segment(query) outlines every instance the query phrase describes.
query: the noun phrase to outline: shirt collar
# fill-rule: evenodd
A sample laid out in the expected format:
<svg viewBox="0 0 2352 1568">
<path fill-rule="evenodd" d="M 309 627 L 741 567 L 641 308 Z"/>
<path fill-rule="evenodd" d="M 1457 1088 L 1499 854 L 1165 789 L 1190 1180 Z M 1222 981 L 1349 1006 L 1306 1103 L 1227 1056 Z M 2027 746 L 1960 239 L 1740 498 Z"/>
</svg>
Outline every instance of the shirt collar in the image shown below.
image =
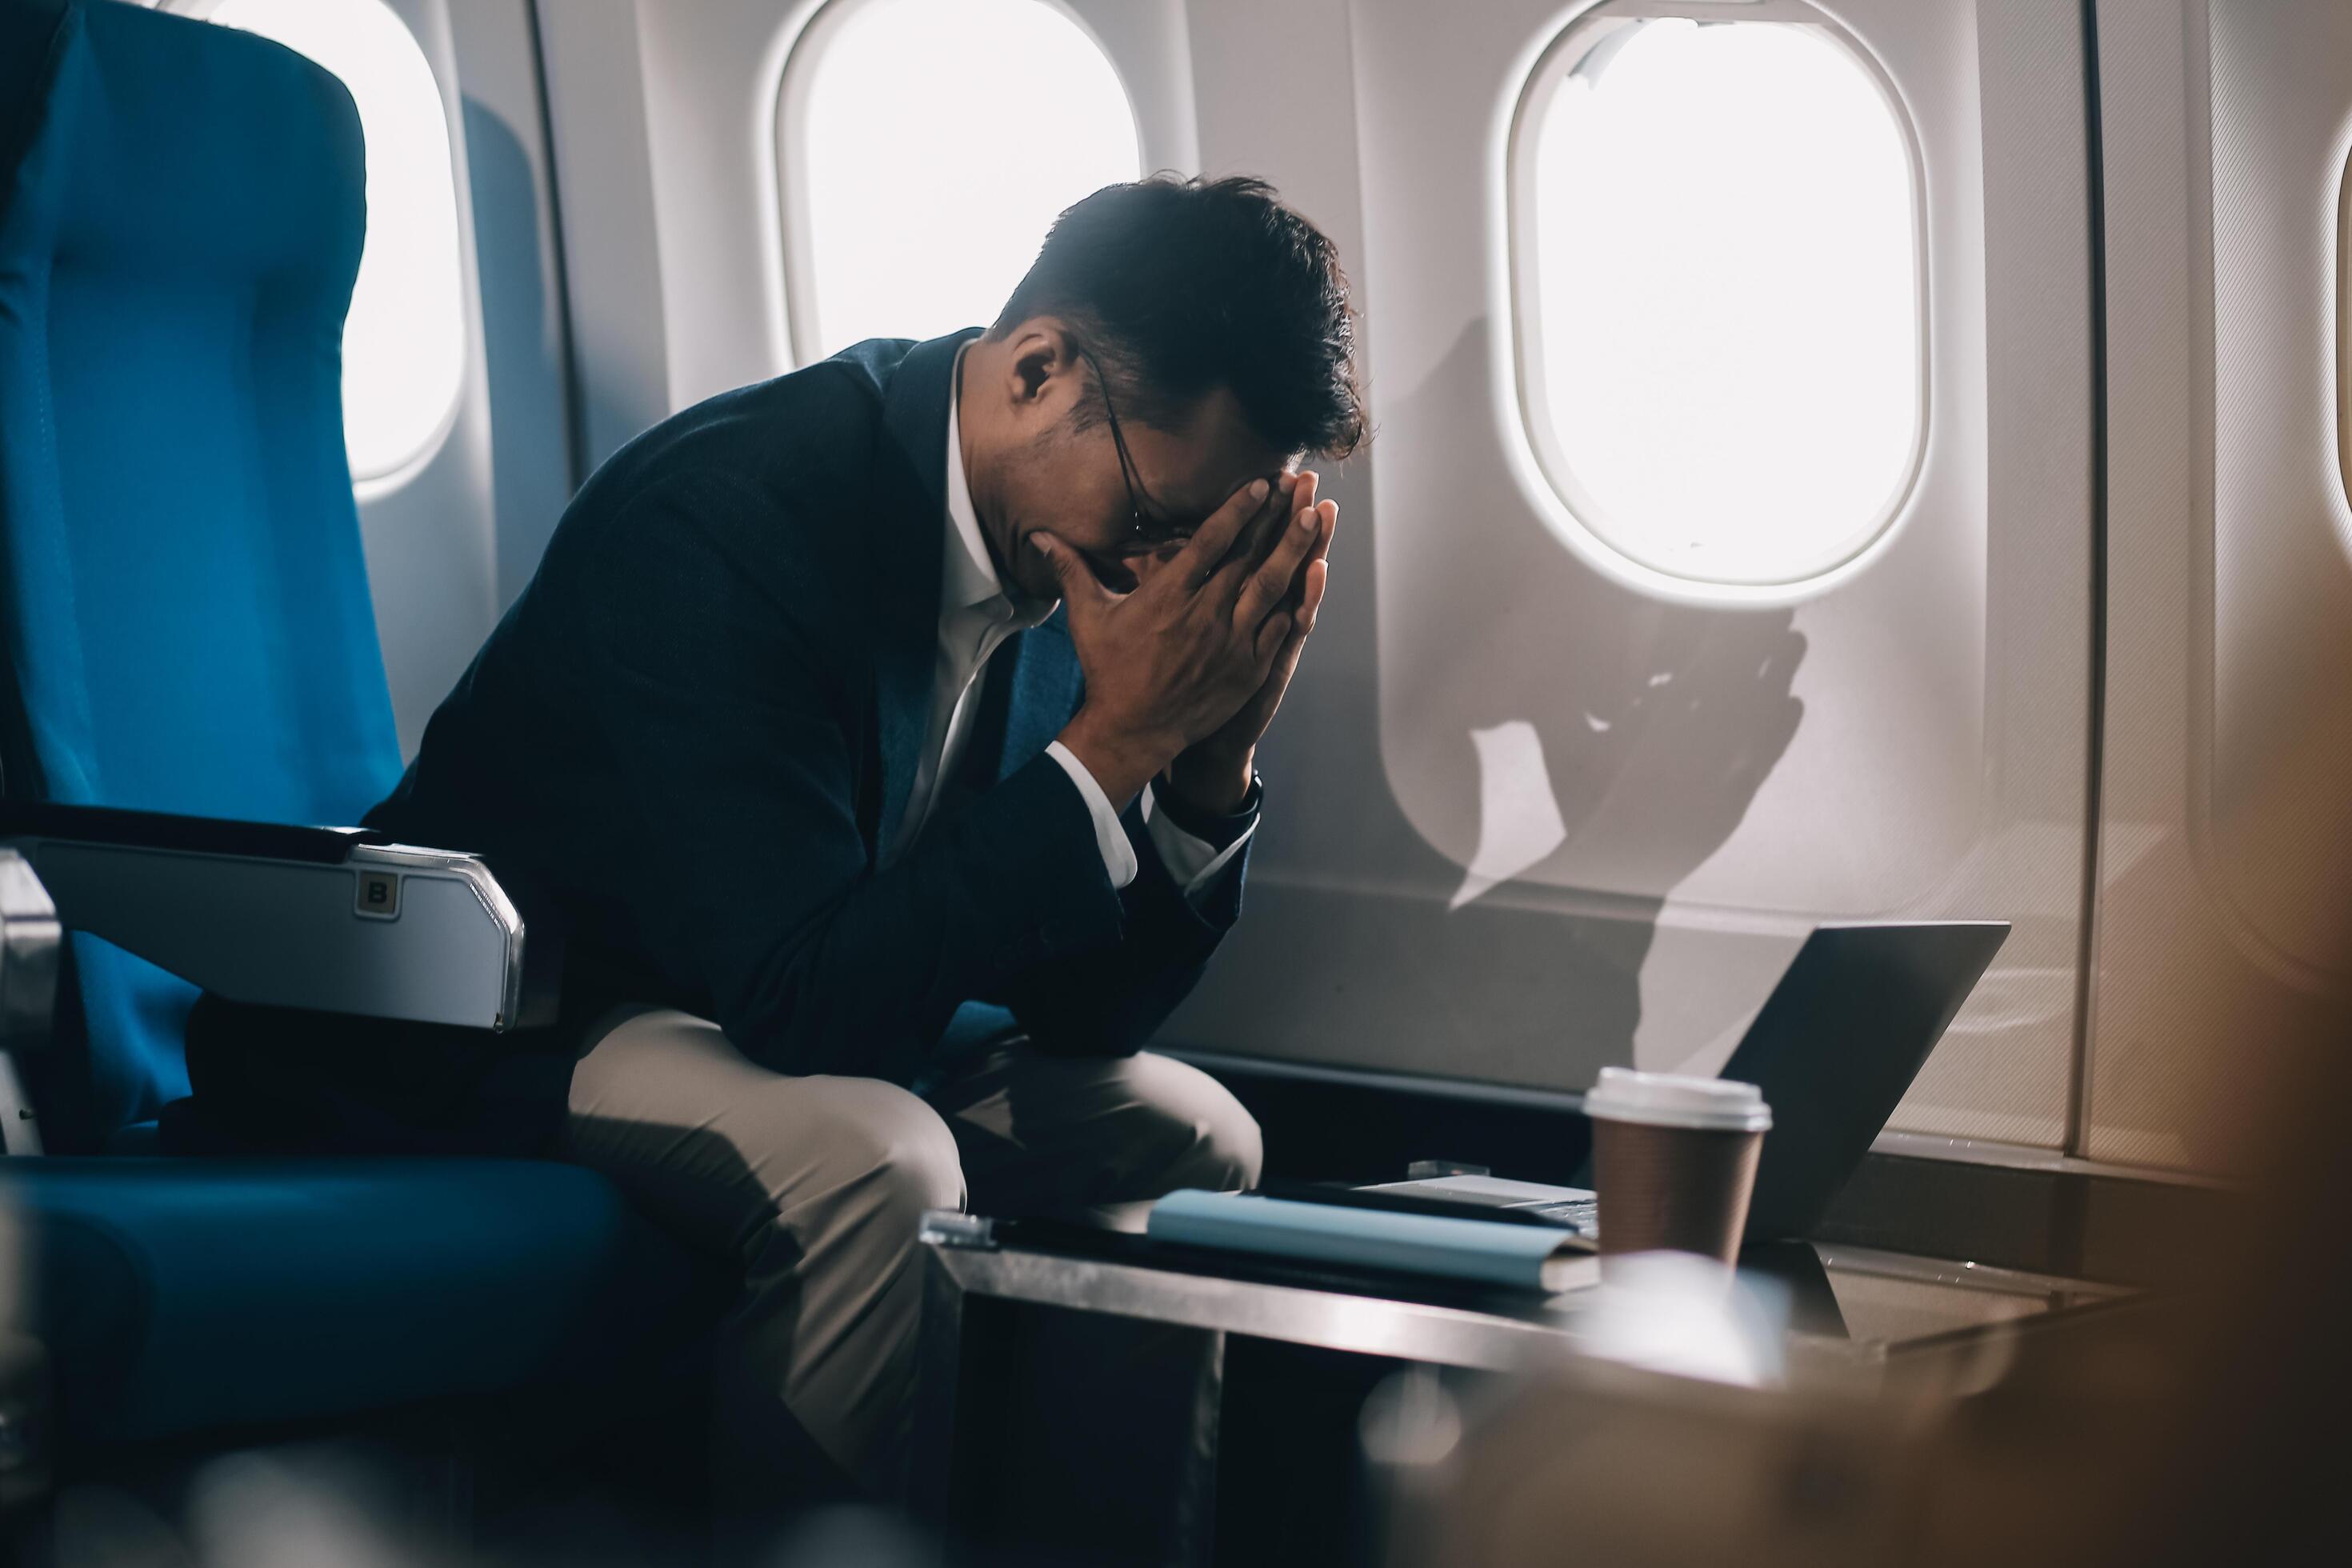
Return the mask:
<svg viewBox="0 0 2352 1568">
<path fill-rule="evenodd" d="M 984 539 L 970 491 L 960 437 L 961 366 L 963 350 L 960 349 L 950 385 L 945 469 L 945 495 L 948 523 L 942 570 L 942 614 L 981 606 L 1000 616 L 1031 626 L 1047 619 L 1059 601 L 1016 598 L 1004 585 Z"/>
</svg>

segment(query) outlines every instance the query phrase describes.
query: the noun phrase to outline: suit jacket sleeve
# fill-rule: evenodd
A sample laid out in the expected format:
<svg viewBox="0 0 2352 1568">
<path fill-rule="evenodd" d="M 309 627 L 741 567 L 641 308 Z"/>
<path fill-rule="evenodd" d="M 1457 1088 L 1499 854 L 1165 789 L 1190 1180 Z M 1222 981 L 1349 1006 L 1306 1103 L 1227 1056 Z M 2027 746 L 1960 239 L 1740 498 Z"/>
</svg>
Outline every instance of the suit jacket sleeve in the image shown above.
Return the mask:
<svg viewBox="0 0 2352 1568">
<path fill-rule="evenodd" d="M 856 801 L 870 696 L 751 574 L 730 561 L 727 536 L 698 523 L 712 500 L 637 503 L 596 551 L 593 568 L 542 585 L 572 634 L 553 642 L 539 679 L 613 755 L 619 797 L 590 812 L 605 830 L 582 851 L 610 857 L 641 945 L 681 989 L 704 1000 L 738 1048 L 777 1071 L 909 1078 L 959 1003 L 993 994 L 1066 954 L 1119 947 L 1131 904 L 1109 886 L 1083 797 L 1055 760 L 1042 754 L 959 809 L 935 817 L 912 848 L 884 871 L 872 868 Z"/>
<path fill-rule="evenodd" d="M 1122 916 L 1117 938 L 1110 945 L 1042 961 L 1020 973 L 1000 996 L 1042 1050 L 1063 1055 L 1125 1055 L 1139 1050 L 1192 990 L 1219 942 L 1239 916 L 1248 846 L 1244 844 L 1193 900 L 1171 878 L 1152 843 L 1139 804 L 1130 802 L 1120 818 L 1138 860 L 1138 875 L 1118 895 Z"/>
</svg>

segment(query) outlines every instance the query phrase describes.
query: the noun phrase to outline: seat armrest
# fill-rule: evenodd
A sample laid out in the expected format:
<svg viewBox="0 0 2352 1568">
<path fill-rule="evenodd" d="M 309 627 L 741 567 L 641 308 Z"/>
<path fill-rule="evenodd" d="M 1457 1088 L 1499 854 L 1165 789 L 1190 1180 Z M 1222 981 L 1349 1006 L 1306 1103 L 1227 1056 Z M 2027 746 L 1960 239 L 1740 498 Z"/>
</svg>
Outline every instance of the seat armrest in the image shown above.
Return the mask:
<svg viewBox="0 0 2352 1568">
<path fill-rule="evenodd" d="M 355 847 L 388 844 L 389 837 L 374 830 L 353 827 L 317 827 L 49 803 L 9 802 L 0 805 L 0 838 L 38 837 L 331 865 L 343 864 Z"/>
<path fill-rule="evenodd" d="M 552 1022 L 560 977 L 560 944 L 550 939 L 526 944 L 523 918 L 485 863 L 476 856 L 394 844 L 365 829 L 301 827 L 97 808 L 11 804 L 0 809 L 0 844 L 18 849 L 55 903 L 57 923 L 110 942 L 230 1001 L 500 1030 Z"/>
<path fill-rule="evenodd" d="M 16 1069 L 14 1052 L 45 1047 L 48 1040 L 62 937 L 55 907 L 26 859 L 15 849 L 0 845 L 0 1151 L 9 1155 L 39 1154 L 42 1147 L 29 1099 Z"/>
<path fill-rule="evenodd" d="M 0 844 L 0 1051 L 40 1045 L 48 1038 L 62 931 L 55 906 L 27 860 L 15 849 Z"/>
</svg>

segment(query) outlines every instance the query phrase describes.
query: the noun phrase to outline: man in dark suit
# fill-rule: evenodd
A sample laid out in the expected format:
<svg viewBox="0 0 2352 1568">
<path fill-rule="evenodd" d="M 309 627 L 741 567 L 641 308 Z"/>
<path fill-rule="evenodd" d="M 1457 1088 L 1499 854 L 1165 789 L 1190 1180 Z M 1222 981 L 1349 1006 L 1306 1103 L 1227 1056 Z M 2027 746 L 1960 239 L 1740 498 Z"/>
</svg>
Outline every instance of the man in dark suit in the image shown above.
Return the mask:
<svg viewBox="0 0 2352 1568">
<path fill-rule="evenodd" d="M 1100 1204 L 1254 1181 L 1261 1152 L 1253 1120 L 1205 1074 L 1139 1049 L 1184 994 L 1235 916 L 1261 795 L 1252 760 L 1317 617 L 1337 515 L 1297 458 L 1344 455 L 1362 435 L 1347 287 L 1327 239 L 1256 182 L 1156 180 L 1103 190 L 1066 213 L 994 326 L 920 343 L 869 342 L 793 374 L 712 399 L 642 435 L 602 467 L 571 505 L 534 579 L 432 720 L 415 763 L 368 821 L 408 841 L 475 849 L 567 930 L 566 1013 L 576 1031 L 562 1142 L 689 1239 L 740 1258 L 747 1373 L 856 1478 L 887 1490 L 902 1470 L 911 1415 L 919 1214 L 967 1202 L 992 1212 Z"/>
</svg>

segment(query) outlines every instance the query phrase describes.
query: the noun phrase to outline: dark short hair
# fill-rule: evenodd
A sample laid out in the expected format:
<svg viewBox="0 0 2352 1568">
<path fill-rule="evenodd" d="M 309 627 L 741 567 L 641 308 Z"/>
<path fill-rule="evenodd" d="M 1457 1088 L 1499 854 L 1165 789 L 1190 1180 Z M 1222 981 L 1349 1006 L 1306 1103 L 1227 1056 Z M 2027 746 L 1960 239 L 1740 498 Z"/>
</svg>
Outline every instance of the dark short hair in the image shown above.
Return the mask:
<svg viewBox="0 0 2352 1568">
<path fill-rule="evenodd" d="M 1355 313 L 1333 243 L 1259 179 L 1186 179 L 1162 174 L 1097 191 L 1063 212 L 995 323 L 1000 331 L 1043 314 L 1063 317 L 1103 365 L 1123 408 L 1162 427 L 1193 400 L 1221 385 L 1231 390 L 1255 434 L 1279 450 L 1343 458 L 1363 438 L 1367 422 L 1354 364 Z M 1080 405 L 1082 420 L 1099 420 L 1099 398 Z"/>
</svg>

